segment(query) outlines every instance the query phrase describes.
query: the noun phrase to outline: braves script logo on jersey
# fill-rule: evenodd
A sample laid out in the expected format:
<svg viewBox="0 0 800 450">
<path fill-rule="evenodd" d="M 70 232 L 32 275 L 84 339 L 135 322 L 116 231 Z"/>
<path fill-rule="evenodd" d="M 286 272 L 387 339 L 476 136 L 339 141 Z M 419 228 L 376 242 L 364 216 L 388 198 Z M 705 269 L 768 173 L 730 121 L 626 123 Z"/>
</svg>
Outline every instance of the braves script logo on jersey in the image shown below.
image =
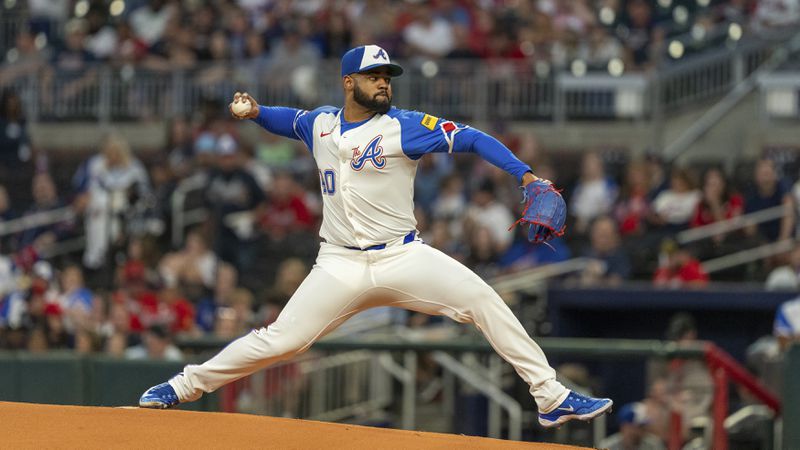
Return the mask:
<svg viewBox="0 0 800 450">
<path fill-rule="evenodd" d="M 383 135 L 378 135 L 368 143 L 363 152 L 359 152 L 358 147 L 353 149 L 353 158 L 351 162 L 351 168 L 356 171 L 360 171 L 368 161 L 372 163 L 375 168 L 380 169 L 384 168 L 386 164 L 385 158 L 383 155 L 383 148 L 379 145 Z"/>
</svg>

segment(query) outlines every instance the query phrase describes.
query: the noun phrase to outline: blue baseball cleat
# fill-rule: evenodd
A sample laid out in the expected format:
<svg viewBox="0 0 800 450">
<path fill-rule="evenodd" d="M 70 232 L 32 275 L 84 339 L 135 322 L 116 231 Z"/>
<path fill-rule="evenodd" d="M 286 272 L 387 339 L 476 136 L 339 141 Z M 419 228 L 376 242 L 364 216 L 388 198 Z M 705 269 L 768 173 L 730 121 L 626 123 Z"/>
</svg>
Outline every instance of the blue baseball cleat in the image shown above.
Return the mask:
<svg viewBox="0 0 800 450">
<path fill-rule="evenodd" d="M 606 398 L 596 398 L 585 396 L 570 390 L 567 398 L 556 408 L 548 413 L 539 413 L 539 424 L 546 428 L 557 427 L 571 420 L 576 419 L 587 421 L 609 411 L 614 402 L 610 399 Z"/>
<path fill-rule="evenodd" d="M 173 387 L 166 382 L 164 382 L 148 389 L 141 397 L 139 401 L 139 406 L 143 408 L 162 409 L 167 409 L 179 404 L 179 399 Z"/>
</svg>

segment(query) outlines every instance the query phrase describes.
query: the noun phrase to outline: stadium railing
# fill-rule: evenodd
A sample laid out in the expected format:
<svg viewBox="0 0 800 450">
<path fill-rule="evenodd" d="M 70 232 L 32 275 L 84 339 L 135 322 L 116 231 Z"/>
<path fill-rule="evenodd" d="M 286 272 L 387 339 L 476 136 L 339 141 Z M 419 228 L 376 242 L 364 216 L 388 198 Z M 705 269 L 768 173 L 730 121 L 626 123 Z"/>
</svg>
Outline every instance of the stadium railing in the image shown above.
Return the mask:
<svg viewBox="0 0 800 450">
<path fill-rule="evenodd" d="M 665 146 L 663 156 L 669 161 L 674 160 L 690 149 L 692 144 L 705 134 L 717 124 L 740 102 L 757 88 L 759 79 L 767 77 L 787 61 L 795 57 L 800 49 L 800 33 L 794 32 L 786 37 L 784 41 L 775 47 L 769 52 L 754 52 L 748 57 L 744 57 L 733 60 L 733 79 L 713 79 L 714 84 L 724 85 L 724 97 L 704 112 L 704 114 L 688 127 L 672 142 Z M 794 99 L 794 111 L 796 116 L 798 110 L 797 93 L 790 93 L 789 98 Z"/>
<path fill-rule="evenodd" d="M 679 244 L 688 244 L 763 223 L 782 218 L 788 214 L 795 214 L 792 210 L 781 205 L 719 221 L 703 226 L 686 230 L 677 234 L 676 238 Z M 794 239 L 786 239 L 780 241 L 768 243 L 752 248 L 737 251 L 708 260 L 702 262 L 703 269 L 708 273 L 712 273 L 771 257 L 791 250 L 795 245 Z"/>
<path fill-rule="evenodd" d="M 714 383 L 714 397 L 711 413 L 712 427 L 711 440 L 705 444 L 716 450 L 728 450 L 727 420 L 731 428 L 735 422 L 729 415 L 729 391 L 731 382 L 738 385 L 770 410 L 771 417 L 775 418 L 781 415 L 782 402 L 777 395 L 759 381 L 727 353 L 712 343 L 702 342 L 681 345 L 674 343 L 650 340 L 563 338 L 537 338 L 537 342 L 550 358 L 575 358 L 604 361 L 656 358 L 669 359 L 701 359 L 708 367 Z M 435 338 L 411 337 L 407 334 L 394 332 L 385 333 L 374 332 L 358 335 L 320 340 L 312 349 L 334 355 L 355 352 L 371 352 L 384 358 L 393 353 L 402 355 L 402 366 L 395 363 L 391 370 L 407 375 L 416 371 L 418 353 L 432 353 L 436 361 L 471 386 L 483 384 L 482 392 L 489 393 L 490 402 L 495 402 L 509 413 L 507 438 L 514 439 L 517 435 L 518 417 L 514 399 L 504 395 L 500 374 L 495 367 L 501 363 L 493 348 L 482 338 L 473 334 Z M 413 428 L 414 400 L 416 396 L 416 380 L 404 385 L 401 404 L 401 423 L 404 428 Z M 497 360 L 476 372 L 473 364 L 468 371 L 452 355 L 472 354 L 488 356 Z M 200 341 L 185 341 L 181 345 L 190 349 L 215 350 L 224 346 L 225 342 L 207 339 Z M 679 450 L 683 442 L 681 432 L 672 432 L 669 450 Z M 680 413 L 674 410 L 671 416 L 671 430 L 682 430 Z M 490 430 L 500 430 L 502 425 L 498 414 L 490 414 Z M 222 389 L 222 398 L 235 397 L 238 388 L 233 384 Z M 800 390 L 796 379 L 786 377 L 786 390 Z M 327 389 L 346 389 L 343 378 L 328 378 L 337 385 Z M 595 428 L 594 443 L 596 446 L 605 434 L 605 425 L 602 430 Z M 780 436 L 774 434 L 775 448 L 780 448 Z M 442 406 L 446 411 L 449 406 L 447 399 Z M 789 362 L 787 369 L 794 366 L 798 362 Z M 800 351 L 796 351 L 794 357 L 800 358 Z M 797 422 L 800 418 L 793 418 L 787 419 Z"/>
<path fill-rule="evenodd" d="M 752 40 L 739 42 L 732 48 L 723 47 L 651 72 L 627 72 L 614 77 L 607 72 L 570 73 L 566 68 L 549 67 L 544 71 L 534 63 L 504 60 L 480 61 L 443 60 L 407 63 L 408 74 L 395 80 L 395 103 L 406 108 L 428 111 L 457 120 L 483 121 L 511 119 L 515 120 L 630 119 L 650 119 L 657 123 L 662 115 L 726 93 L 755 70 L 781 41 Z M 273 75 L 257 61 L 244 61 L 235 65 L 228 62 L 199 65 L 192 70 L 169 70 L 158 67 L 94 65 L 81 72 L 56 72 L 51 82 L 46 81 L 44 69 L 36 76 L 19 78 L 10 83 L 22 96 L 28 117 L 33 121 L 72 120 L 96 121 L 104 124 L 118 121 L 162 119 L 190 114 L 210 100 L 224 103 L 237 90 L 251 92 L 261 103 L 303 107 L 341 103 L 337 61 L 324 61 L 299 68 L 290 75 L 282 76 Z"/>
</svg>

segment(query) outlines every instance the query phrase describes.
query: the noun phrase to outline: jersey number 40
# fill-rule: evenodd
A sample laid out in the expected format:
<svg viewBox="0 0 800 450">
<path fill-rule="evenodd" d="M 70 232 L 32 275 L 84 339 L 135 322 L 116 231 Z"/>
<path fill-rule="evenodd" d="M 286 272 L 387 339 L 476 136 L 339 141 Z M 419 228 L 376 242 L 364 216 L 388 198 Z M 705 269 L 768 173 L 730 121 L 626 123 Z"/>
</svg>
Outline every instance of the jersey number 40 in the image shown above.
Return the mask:
<svg viewBox="0 0 800 450">
<path fill-rule="evenodd" d="M 319 172 L 322 194 L 325 195 L 334 195 L 336 191 L 335 171 L 331 169 L 327 169 L 324 171 L 320 170 Z"/>
</svg>

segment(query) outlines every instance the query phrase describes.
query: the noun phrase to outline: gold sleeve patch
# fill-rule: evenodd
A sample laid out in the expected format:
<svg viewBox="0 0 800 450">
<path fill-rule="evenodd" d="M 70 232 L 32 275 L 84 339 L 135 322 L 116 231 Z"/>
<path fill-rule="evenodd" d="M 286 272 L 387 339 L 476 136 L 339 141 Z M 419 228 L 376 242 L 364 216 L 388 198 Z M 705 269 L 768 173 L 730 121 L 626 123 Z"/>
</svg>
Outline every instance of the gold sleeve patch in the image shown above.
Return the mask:
<svg viewBox="0 0 800 450">
<path fill-rule="evenodd" d="M 437 117 L 426 114 L 425 114 L 421 122 L 422 125 L 432 131 L 433 131 L 439 119 Z"/>
</svg>

